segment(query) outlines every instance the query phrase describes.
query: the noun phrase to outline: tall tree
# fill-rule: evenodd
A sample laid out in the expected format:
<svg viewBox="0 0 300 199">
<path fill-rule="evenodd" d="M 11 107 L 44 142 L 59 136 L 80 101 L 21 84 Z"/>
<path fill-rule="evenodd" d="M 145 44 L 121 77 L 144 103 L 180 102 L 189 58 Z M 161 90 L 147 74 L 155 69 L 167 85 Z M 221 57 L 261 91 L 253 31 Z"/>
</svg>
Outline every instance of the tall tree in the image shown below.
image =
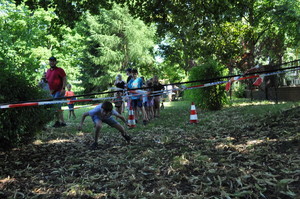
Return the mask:
<svg viewBox="0 0 300 199">
<path fill-rule="evenodd" d="M 123 72 L 128 67 L 138 68 L 142 74 L 151 73 L 148 69 L 153 66 L 154 60 L 153 52 L 155 31 L 154 27 L 148 27 L 140 19 L 134 19 L 129 13 L 128 8 L 115 5 L 112 10 L 101 9 L 99 15 L 95 16 L 88 14 L 86 15 L 85 28 L 80 31 L 85 34 L 87 45 L 86 53 L 84 57 L 82 68 L 82 80 L 85 85 L 86 91 L 87 92 L 106 89 L 108 85 L 112 82 L 117 74 Z"/>
</svg>

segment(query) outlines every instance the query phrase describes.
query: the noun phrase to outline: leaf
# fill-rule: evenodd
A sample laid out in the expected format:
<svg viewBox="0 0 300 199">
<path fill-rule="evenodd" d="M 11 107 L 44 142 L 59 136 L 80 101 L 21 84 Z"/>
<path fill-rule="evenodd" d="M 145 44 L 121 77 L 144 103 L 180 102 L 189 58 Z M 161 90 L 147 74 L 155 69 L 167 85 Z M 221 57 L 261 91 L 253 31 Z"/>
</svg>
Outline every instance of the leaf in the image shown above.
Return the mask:
<svg viewBox="0 0 300 199">
<path fill-rule="evenodd" d="M 237 178 L 236 180 L 238 184 L 238 185 L 242 187 L 243 185 L 240 178 Z"/>
<path fill-rule="evenodd" d="M 296 181 L 293 179 L 283 179 L 278 182 L 279 185 L 283 185 L 290 184 L 290 183 Z"/>
<path fill-rule="evenodd" d="M 281 191 L 279 192 L 285 195 L 289 195 L 287 196 L 293 197 L 297 196 L 297 194 L 289 190 L 290 191 L 283 192 L 285 191 Z"/>
<path fill-rule="evenodd" d="M 251 191 L 243 191 L 239 192 L 235 192 L 234 194 L 231 194 L 231 196 L 238 197 L 242 197 L 251 195 L 253 192 Z"/>
</svg>

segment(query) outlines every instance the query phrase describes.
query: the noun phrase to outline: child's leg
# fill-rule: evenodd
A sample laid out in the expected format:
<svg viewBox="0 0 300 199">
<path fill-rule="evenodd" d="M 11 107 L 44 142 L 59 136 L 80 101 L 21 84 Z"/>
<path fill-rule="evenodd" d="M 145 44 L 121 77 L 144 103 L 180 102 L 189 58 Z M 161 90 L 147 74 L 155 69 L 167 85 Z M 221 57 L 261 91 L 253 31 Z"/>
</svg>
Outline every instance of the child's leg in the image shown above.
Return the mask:
<svg viewBox="0 0 300 199">
<path fill-rule="evenodd" d="M 124 128 L 121 124 L 117 123 L 111 126 L 115 128 L 116 128 L 121 134 L 125 139 L 127 142 L 130 142 L 131 139 L 130 136 L 128 136 Z"/>
<path fill-rule="evenodd" d="M 72 114 L 74 119 L 76 119 L 75 111 L 73 110 L 72 109 Z"/>
<path fill-rule="evenodd" d="M 148 120 L 147 115 L 145 111 L 144 107 L 139 107 L 138 109 L 141 111 L 143 119 L 143 124 L 146 125 Z"/>
<path fill-rule="evenodd" d="M 69 112 L 68 120 L 69 119 L 70 119 L 72 114 L 73 106 L 72 104 L 68 104 Z"/>
<path fill-rule="evenodd" d="M 121 112 L 124 113 L 125 109 L 125 102 L 123 101 L 122 103 L 122 107 L 121 110 L 122 108 Z"/>
<path fill-rule="evenodd" d="M 160 97 L 158 96 L 156 96 L 154 100 L 154 115 L 155 117 L 159 117 L 160 115 Z"/>
<path fill-rule="evenodd" d="M 122 136 L 126 135 L 126 133 L 125 128 L 119 123 L 117 123 L 112 126 L 117 129 L 121 134 Z"/>
<path fill-rule="evenodd" d="M 95 123 L 95 143 L 97 143 L 99 138 L 99 134 L 102 127 L 102 121 L 101 120 L 97 120 Z"/>
<path fill-rule="evenodd" d="M 137 100 L 131 100 L 131 105 L 130 105 L 132 108 L 134 112 L 135 120 L 138 120 L 138 109 L 137 108 L 138 104 Z"/>
</svg>

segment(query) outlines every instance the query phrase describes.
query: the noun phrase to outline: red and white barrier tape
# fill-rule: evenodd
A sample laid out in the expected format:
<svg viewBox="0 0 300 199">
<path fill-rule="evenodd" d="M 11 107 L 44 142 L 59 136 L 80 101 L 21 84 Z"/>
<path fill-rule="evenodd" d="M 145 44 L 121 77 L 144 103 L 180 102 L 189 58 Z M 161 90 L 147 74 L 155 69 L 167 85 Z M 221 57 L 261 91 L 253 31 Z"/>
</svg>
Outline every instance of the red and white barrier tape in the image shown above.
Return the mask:
<svg viewBox="0 0 300 199">
<path fill-rule="evenodd" d="M 15 108 L 19 107 L 47 105 L 60 104 L 72 102 L 88 102 L 106 100 L 111 100 L 117 98 L 115 97 L 107 97 L 105 98 L 96 98 L 88 99 L 68 100 L 55 100 L 51 101 L 33 102 L 22 103 L 14 104 L 0 105 L 0 109 Z M 154 96 L 157 95 L 162 95 L 162 94 L 171 92 L 177 90 L 188 90 L 192 89 L 208 87 L 226 83 L 227 83 L 233 80 L 228 80 L 226 81 L 222 81 L 212 82 L 200 85 L 193 86 L 187 87 L 183 89 L 178 89 L 178 88 L 161 91 L 153 91 L 149 94 Z M 239 81 L 249 79 L 274 75 L 282 73 L 291 72 L 291 71 L 300 70 L 300 68 L 295 68 L 295 69 L 284 71 L 273 72 L 259 75 L 255 75 L 244 77 L 239 77 L 234 78 L 237 79 L 234 81 Z M 148 92 L 143 90 L 135 90 L 133 91 L 129 91 L 129 93 L 134 93 L 134 94 L 122 96 L 122 99 L 127 99 L 134 96 L 144 95 L 148 94 Z"/>
</svg>

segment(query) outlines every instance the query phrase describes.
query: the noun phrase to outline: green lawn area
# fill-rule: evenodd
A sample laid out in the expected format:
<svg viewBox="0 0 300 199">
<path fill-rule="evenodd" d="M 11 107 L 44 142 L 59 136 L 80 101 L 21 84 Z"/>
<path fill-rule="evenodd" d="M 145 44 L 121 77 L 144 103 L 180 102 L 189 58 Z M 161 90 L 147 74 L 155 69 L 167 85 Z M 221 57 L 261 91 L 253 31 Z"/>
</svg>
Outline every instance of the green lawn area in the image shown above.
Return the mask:
<svg viewBox="0 0 300 199">
<path fill-rule="evenodd" d="M 299 120 L 300 112 L 299 102 L 280 103 L 276 104 L 264 101 L 251 101 L 244 99 L 232 101 L 232 104 L 219 111 L 210 112 L 197 109 L 199 124 L 189 124 L 191 103 L 186 101 L 165 102 L 165 107 L 161 112 L 161 117 L 153 119 L 148 125 L 144 126 L 139 122 L 136 128 L 127 129 L 132 139 L 132 143 L 128 146 L 117 131 L 104 125 L 99 142 L 99 149 L 93 151 L 88 148 L 93 141 L 93 123 L 88 117 L 82 131 L 76 130 L 82 114 L 92 107 L 79 108 L 75 111 L 77 120 L 67 120 L 67 127 L 61 128 L 52 128 L 51 124 L 39 135 L 34 143 L 23 147 L 6 152 L 0 152 L 0 198 L 190 198 L 298 198 L 300 194 L 299 187 L 300 169 L 300 124 Z M 69 112 L 65 111 L 66 119 Z"/>
</svg>

